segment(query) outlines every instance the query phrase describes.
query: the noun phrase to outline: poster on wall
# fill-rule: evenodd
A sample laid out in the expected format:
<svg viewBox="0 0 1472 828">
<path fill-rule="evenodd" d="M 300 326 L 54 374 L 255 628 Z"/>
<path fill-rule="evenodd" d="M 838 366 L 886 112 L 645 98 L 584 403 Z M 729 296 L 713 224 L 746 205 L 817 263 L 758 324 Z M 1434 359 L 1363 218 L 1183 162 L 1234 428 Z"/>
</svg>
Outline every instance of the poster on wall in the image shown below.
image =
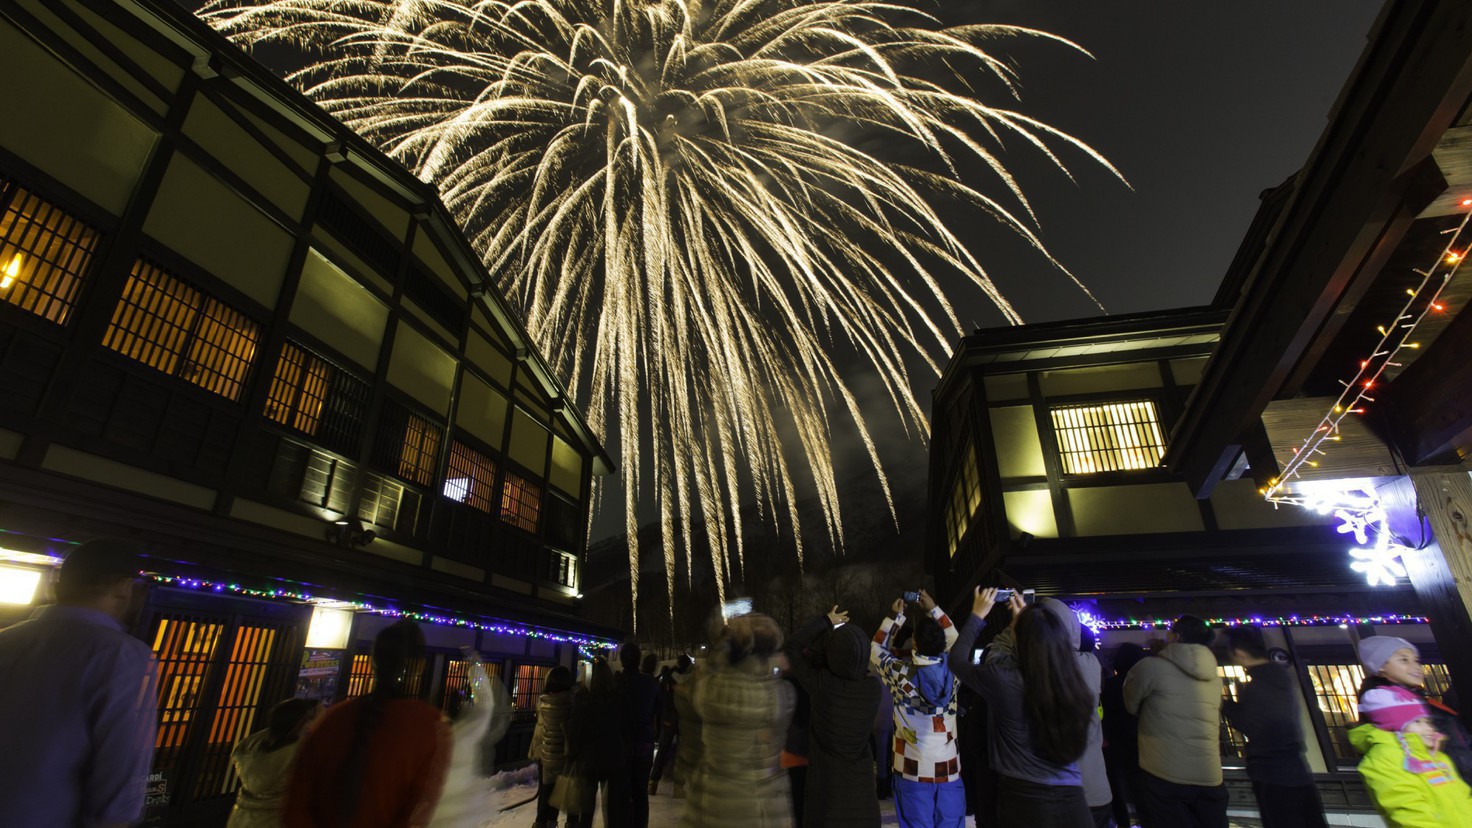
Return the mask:
<svg viewBox="0 0 1472 828">
<path fill-rule="evenodd" d="M 328 705 L 337 698 L 337 686 L 345 651 L 335 650 L 308 649 L 304 652 L 295 695 L 301 698 L 314 699 Z"/>
</svg>

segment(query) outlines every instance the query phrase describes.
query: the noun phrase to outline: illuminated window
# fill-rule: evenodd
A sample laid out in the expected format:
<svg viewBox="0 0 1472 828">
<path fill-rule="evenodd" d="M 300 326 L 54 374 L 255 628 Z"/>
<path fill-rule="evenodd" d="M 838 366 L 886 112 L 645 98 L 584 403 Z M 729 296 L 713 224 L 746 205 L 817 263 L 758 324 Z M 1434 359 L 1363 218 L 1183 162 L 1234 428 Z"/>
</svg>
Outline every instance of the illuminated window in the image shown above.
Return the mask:
<svg viewBox="0 0 1472 828">
<path fill-rule="evenodd" d="M 1246 740 L 1242 733 L 1228 724 L 1225 716 L 1220 725 L 1220 755 L 1231 767 L 1244 767 Z M 1217 672 L 1222 681 L 1222 692 L 1224 700 L 1239 700 L 1238 686 L 1249 681 L 1245 668 L 1237 665 L 1218 665 Z"/>
<path fill-rule="evenodd" d="M 1450 689 L 1451 683 L 1448 669 L 1445 664 L 1427 662 L 1423 662 L 1424 680 L 1424 687 L 1428 696 L 1438 701 L 1443 701 Z"/>
<path fill-rule="evenodd" d="M 86 268 L 100 236 L 97 230 L 12 182 L 0 178 L 0 204 L 5 208 L 0 214 L 0 301 L 6 302 L 54 323 L 66 324 L 73 308 Z"/>
<path fill-rule="evenodd" d="M 373 675 L 371 655 L 364 653 L 353 654 L 351 661 L 346 692 L 346 698 L 353 698 L 365 695 L 372 690 L 373 682 Z"/>
<path fill-rule="evenodd" d="M 512 472 L 507 471 L 502 493 L 501 516 L 504 521 L 532 533 L 537 531 L 540 514 L 541 486 Z"/>
<path fill-rule="evenodd" d="M 448 712 L 457 699 L 468 695 L 471 689 L 471 674 L 472 662 L 468 660 L 452 659 L 447 661 L 442 687 L 441 710 Z M 489 679 L 494 682 L 500 681 L 501 663 L 491 662 L 482 664 Z"/>
<path fill-rule="evenodd" d="M 517 666 L 512 687 L 513 720 L 524 720 L 534 718 L 538 699 L 543 690 L 551 666 L 522 664 Z"/>
<path fill-rule="evenodd" d="M 405 428 L 397 473 L 401 477 L 421 485 L 429 485 L 433 479 L 437 454 L 441 437 L 439 429 L 425 418 L 415 414 L 409 414 Z"/>
<path fill-rule="evenodd" d="M 267 418 L 317 439 L 322 445 L 346 454 L 355 454 L 369 397 L 367 384 L 314 353 L 292 342 L 286 342 L 276 366 L 264 412 Z"/>
<path fill-rule="evenodd" d="M 137 260 L 103 341 L 105 346 L 156 369 L 233 400 L 238 400 L 254 357 L 260 327 L 244 315 L 179 280 L 144 259 Z"/>
<path fill-rule="evenodd" d="M 1165 444 L 1154 402 L 1139 400 L 1104 404 L 1056 407 L 1050 411 L 1064 475 L 1084 475 L 1102 472 L 1155 468 L 1159 466 Z"/>
<path fill-rule="evenodd" d="M 492 511 L 496 465 L 493 459 L 455 440 L 451 445 L 443 496 L 487 513 Z"/>
<path fill-rule="evenodd" d="M 1345 765 L 1356 765 L 1362 756 L 1350 745 L 1347 732 L 1358 724 L 1357 694 L 1364 677 L 1363 667 L 1359 664 L 1333 665 L 1306 664 L 1314 688 L 1316 701 L 1328 730 L 1338 763 Z"/>
<path fill-rule="evenodd" d="M 946 503 L 945 522 L 950 556 L 954 557 L 981 504 L 981 494 L 979 469 L 974 445 L 968 444 L 949 497 Z"/>
</svg>

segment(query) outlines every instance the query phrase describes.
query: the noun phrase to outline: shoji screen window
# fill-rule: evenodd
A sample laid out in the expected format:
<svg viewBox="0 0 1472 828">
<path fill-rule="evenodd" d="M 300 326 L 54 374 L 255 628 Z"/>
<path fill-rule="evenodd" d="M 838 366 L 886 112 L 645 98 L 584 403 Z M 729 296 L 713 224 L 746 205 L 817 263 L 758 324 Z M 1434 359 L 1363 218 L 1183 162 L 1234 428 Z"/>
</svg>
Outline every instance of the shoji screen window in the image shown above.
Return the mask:
<svg viewBox="0 0 1472 828">
<path fill-rule="evenodd" d="M 267 418 L 316 439 L 319 444 L 345 454 L 355 454 L 369 399 L 368 384 L 311 351 L 289 340 L 284 345 L 274 373 L 264 413 Z"/>
<path fill-rule="evenodd" d="M 167 374 L 172 375 L 232 400 L 239 400 L 255 355 L 260 331 L 256 323 L 238 311 L 182 281 L 146 259 L 137 260 L 103 341 L 105 346 Z"/>
<path fill-rule="evenodd" d="M 537 532 L 540 519 L 541 486 L 537 483 L 513 472 L 507 471 L 503 485 L 501 518 L 506 522 L 532 533 Z"/>
<path fill-rule="evenodd" d="M 494 500 L 493 494 L 496 472 L 496 463 L 492 458 L 458 441 L 452 441 L 443 493 L 444 497 L 465 504 L 483 512 L 491 513 Z"/>
<path fill-rule="evenodd" d="M 1149 399 L 1086 405 L 1074 405 L 1051 408 L 1051 419 L 1064 475 L 1076 475 L 1155 468 L 1160 465 L 1165 443 L 1155 403 Z"/>
<path fill-rule="evenodd" d="M 99 232 L 79 219 L 11 181 L 0 178 L 0 254 L 0 300 L 54 323 L 66 324 L 75 305 L 86 270 L 100 237 Z"/>
</svg>

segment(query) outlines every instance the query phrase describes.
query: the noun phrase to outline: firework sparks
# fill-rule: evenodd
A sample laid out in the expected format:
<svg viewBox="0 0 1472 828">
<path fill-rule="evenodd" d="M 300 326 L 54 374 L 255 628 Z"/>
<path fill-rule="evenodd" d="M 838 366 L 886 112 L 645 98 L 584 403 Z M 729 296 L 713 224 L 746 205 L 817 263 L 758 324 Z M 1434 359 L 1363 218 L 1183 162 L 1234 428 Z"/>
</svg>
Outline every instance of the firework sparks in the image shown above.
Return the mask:
<svg viewBox="0 0 1472 828">
<path fill-rule="evenodd" d="M 911 391 L 907 362 L 932 370 L 961 327 L 936 278 L 960 273 L 1015 324 L 1021 318 L 942 218 L 940 205 L 962 203 L 1010 229 L 1050 261 L 1025 195 L 1000 159 L 1004 139 L 1037 151 L 1067 172 L 1054 149 L 1069 148 L 1119 174 L 1087 145 L 1034 119 L 954 91 L 958 74 L 985 74 L 1015 93 L 1015 69 L 985 45 L 1010 38 L 1040 38 L 1079 48 L 1048 33 L 1003 26 L 944 26 L 916 10 L 886 3 L 785 0 L 521 0 L 215 0 L 200 14 L 239 44 L 288 43 L 304 51 L 308 64 L 287 78 L 328 110 L 437 188 L 569 387 L 584 400 L 591 426 L 619 444 L 634 600 L 638 594 L 637 506 L 646 485 L 660 508 L 667 588 L 672 591 L 680 551 L 690 572 L 693 525 L 705 522 L 718 591 L 744 566 L 739 502 L 752 496 L 765 505 L 764 517 L 791 531 L 802 556 L 793 473 L 796 462 L 810 469 L 831 544 L 841 549 L 842 531 L 830 436 L 833 417 L 851 417 L 887 496 L 884 473 L 857 401 L 834 363 L 840 353 L 858 353 L 884 380 L 891 403 L 909 432 L 924 436 L 926 416 Z M 860 134 L 911 148 L 924 163 L 894 163 L 844 138 Z M 987 182 L 974 185 L 957 180 L 962 159 L 991 171 Z M 777 422 L 795 425 L 786 449 Z M 937 67 L 952 70 L 945 83 L 931 78 Z"/>
</svg>

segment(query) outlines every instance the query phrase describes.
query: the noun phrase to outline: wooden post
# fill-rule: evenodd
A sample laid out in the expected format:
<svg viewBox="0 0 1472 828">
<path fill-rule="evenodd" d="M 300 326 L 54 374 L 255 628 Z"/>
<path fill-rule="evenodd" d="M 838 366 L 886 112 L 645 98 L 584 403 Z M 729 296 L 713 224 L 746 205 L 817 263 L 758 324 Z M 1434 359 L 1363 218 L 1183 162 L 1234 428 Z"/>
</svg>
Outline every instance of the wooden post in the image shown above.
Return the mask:
<svg viewBox="0 0 1472 828">
<path fill-rule="evenodd" d="M 1388 513 L 1390 528 L 1407 546 L 1424 548 L 1402 555 L 1412 585 L 1427 616 L 1450 673 L 1464 719 L 1472 719 L 1467 707 L 1472 703 L 1472 608 L 1472 477 L 1459 467 L 1414 468 L 1410 474 L 1378 489 Z"/>
</svg>

